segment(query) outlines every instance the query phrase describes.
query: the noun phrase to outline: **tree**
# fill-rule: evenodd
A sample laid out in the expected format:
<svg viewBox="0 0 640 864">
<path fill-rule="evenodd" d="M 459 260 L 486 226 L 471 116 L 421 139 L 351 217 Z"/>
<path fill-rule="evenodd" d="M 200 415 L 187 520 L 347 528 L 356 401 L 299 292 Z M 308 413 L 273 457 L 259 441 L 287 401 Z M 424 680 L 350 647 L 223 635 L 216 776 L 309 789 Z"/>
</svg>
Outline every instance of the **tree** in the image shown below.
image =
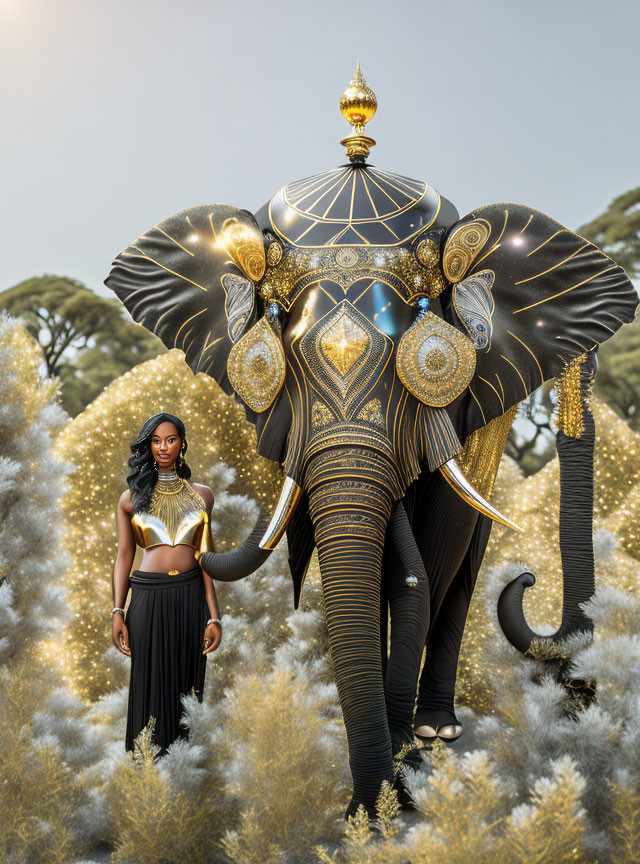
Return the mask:
<svg viewBox="0 0 640 864">
<path fill-rule="evenodd" d="M 633 324 L 622 329 L 615 339 L 605 344 L 598 353 L 598 373 L 596 378 L 595 393 L 606 402 L 636 430 L 640 430 L 640 321 L 636 320 Z"/>
<path fill-rule="evenodd" d="M 510 432 L 505 451 L 507 455 L 516 460 L 524 474 L 528 476 L 535 473 L 547 462 L 555 456 L 555 439 L 551 421 L 554 405 L 552 398 L 553 381 L 546 383 L 536 392 L 523 402 L 514 426 Z"/>
<path fill-rule="evenodd" d="M 634 429 L 640 429 L 640 325 L 636 321 L 632 326 L 623 328 L 622 332 L 616 336 L 615 341 L 605 343 L 598 353 L 599 367 L 595 392 L 629 422 Z M 614 199 L 607 210 L 595 219 L 579 228 L 578 233 L 595 243 L 625 269 L 631 278 L 640 278 L 640 187 L 636 187 Z"/>
<path fill-rule="evenodd" d="M 640 186 L 614 198 L 607 210 L 595 219 L 577 229 L 577 233 L 599 246 L 606 253 L 625 269 L 631 278 L 640 278 Z"/>
<path fill-rule="evenodd" d="M 115 299 L 101 297 L 79 282 L 68 277 L 47 275 L 29 279 L 0 294 L 0 307 L 22 318 L 28 331 L 41 344 L 47 377 L 58 376 L 63 383 L 62 406 L 72 415 L 79 413 L 111 381 L 135 365 L 164 352 L 164 347 L 158 338 L 124 316 L 121 304 Z"/>
</svg>

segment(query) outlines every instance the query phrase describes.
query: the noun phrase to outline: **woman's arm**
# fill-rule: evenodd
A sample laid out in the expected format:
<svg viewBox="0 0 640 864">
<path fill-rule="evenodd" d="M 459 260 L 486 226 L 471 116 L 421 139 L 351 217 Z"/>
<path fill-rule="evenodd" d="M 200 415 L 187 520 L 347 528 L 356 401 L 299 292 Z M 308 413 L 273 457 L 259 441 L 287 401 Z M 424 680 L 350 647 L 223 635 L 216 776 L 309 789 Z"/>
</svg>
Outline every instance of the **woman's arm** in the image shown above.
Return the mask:
<svg viewBox="0 0 640 864">
<path fill-rule="evenodd" d="M 130 491 L 126 490 L 121 496 L 118 503 L 116 515 L 118 542 L 118 550 L 113 571 L 112 588 L 114 607 L 124 609 L 129 585 L 129 577 L 135 554 L 135 542 L 131 526 L 132 507 Z M 115 612 L 112 617 L 112 634 L 114 643 L 121 652 L 129 656 L 131 653 L 129 645 L 128 631 L 124 621 L 124 613 Z"/>
</svg>

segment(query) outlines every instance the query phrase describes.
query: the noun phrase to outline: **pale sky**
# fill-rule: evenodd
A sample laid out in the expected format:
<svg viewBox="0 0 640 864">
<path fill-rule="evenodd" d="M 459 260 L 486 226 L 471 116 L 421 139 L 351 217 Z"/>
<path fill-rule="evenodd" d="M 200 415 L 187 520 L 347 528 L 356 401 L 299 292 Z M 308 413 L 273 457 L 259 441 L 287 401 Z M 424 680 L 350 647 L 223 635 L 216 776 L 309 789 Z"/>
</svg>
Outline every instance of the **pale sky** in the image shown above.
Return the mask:
<svg viewBox="0 0 640 864">
<path fill-rule="evenodd" d="M 116 254 L 145 230 L 181 208 L 215 201 L 255 210 L 284 184 L 344 163 L 340 139 L 350 131 L 336 106 L 360 56 L 363 73 L 378 98 L 378 111 L 366 130 L 378 142 L 369 161 L 381 168 L 429 181 L 463 213 L 497 200 L 529 204 L 573 228 L 599 214 L 615 196 L 639 184 L 638 56 L 640 5 L 636 0 L 567 0 L 424 2 L 401 0 L 345 2 L 240 2 L 209 0 L 0 0 L 1 210 L 2 251 L 0 291 L 32 276 L 53 273 L 70 276 L 107 295 L 102 283 Z"/>
</svg>

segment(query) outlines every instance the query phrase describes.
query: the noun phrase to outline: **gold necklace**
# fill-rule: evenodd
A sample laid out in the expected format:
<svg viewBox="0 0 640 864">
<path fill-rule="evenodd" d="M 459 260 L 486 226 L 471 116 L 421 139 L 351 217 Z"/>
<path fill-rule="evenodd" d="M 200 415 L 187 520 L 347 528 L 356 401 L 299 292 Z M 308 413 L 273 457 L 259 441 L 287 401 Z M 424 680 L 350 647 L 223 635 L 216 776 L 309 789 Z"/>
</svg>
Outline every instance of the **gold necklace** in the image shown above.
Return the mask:
<svg viewBox="0 0 640 864">
<path fill-rule="evenodd" d="M 195 512 L 200 512 L 206 510 L 206 506 L 202 498 L 184 478 L 177 477 L 167 482 L 156 483 L 151 493 L 150 503 L 148 512 L 160 520 L 165 526 L 174 543 L 179 526 L 186 515 Z"/>
</svg>

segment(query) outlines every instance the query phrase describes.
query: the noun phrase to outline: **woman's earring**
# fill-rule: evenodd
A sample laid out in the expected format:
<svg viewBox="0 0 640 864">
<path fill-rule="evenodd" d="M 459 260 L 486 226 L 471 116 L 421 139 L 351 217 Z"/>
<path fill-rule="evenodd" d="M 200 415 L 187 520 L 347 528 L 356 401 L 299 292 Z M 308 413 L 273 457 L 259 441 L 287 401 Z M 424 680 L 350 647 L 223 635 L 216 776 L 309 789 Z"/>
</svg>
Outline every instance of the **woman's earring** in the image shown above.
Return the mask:
<svg viewBox="0 0 640 864">
<path fill-rule="evenodd" d="M 157 462 L 154 458 L 154 469 L 157 473 L 159 467 Z"/>
<path fill-rule="evenodd" d="M 179 467 L 182 467 L 184 464 L 184 458 L 183 453 L 185 452 L 181 450 L 180 452 L 179 459 Z"/>
</svg>

